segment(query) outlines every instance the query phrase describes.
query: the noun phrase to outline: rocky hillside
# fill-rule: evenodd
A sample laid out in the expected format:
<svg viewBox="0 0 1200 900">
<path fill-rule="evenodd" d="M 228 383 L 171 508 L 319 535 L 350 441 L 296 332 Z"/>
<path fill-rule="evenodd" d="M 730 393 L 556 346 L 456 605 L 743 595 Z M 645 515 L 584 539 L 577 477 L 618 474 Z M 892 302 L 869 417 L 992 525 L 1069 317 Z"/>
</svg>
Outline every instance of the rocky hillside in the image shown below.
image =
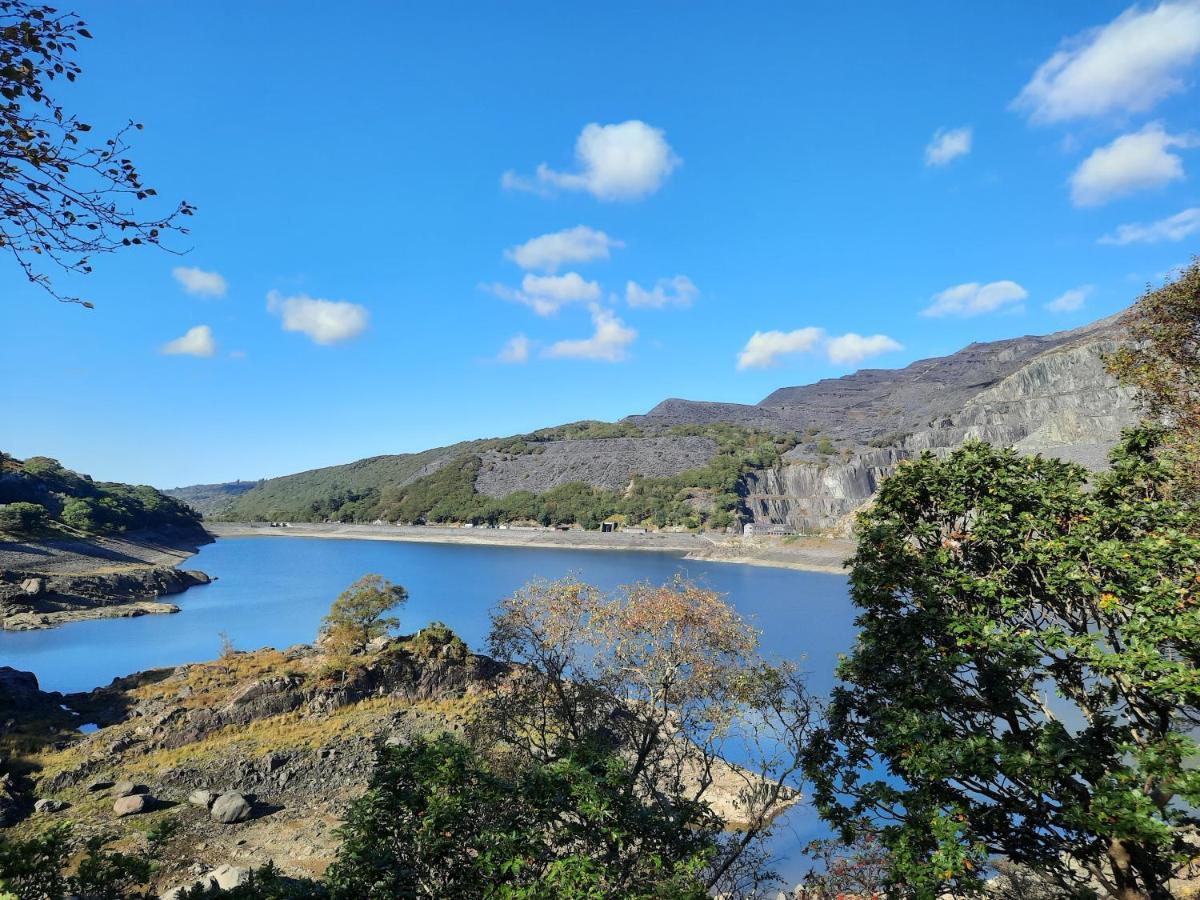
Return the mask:
<svg viewBox="0 0 1200 900">
<path fill-rule="evenodd" d="M 1132 395 L 1105 373 L 1102 356 L 1122 339 L 1115 316 L 1076 330 L 971 345 L 950 356 L 921 360 L 899 370 L 870 369 L 804 386 L 781 388 L 754 405 L 668 399 L 647 413 L 612 423 L 584 422 L 511 438 L 471 442 L 414 454 L 381 457 L 262 482 L 223 505 L 219 517 L 231 520 L 367 521 L 444 522 L 540 521 L 545 524 L 576 521 L 590 528 L 615 515 L 632 524 L 726 527 L 740 521 L 783 524 L 808 532 L 843 530 L 850 514 L 868 500 L 897 463 L 925 450 L 946 451 L 971 438 L 1058 456 L 1099 468 L 1122 427 L 1137 419 Z"/>
</svg>

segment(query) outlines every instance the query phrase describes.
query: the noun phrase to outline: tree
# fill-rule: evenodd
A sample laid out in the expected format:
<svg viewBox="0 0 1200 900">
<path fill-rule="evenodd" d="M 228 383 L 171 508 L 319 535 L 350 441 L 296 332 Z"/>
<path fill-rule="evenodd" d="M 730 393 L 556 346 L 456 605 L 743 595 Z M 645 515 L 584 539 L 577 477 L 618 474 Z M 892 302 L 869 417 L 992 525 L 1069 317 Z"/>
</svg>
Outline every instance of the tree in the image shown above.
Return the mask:
<svg viewBox="0 0 1200 900">
<path fill-rule="evenodd" d="M 58 78 L 74 81 L 82 71 L 75 59 L 78 40 L 92 37 L 81 18 L 23 0 L 0 0 L 0 247 L 11 253 L 29 280 L 62 301 L 92 307 L 92 303 L 56 292 L 43 268 L 48 262 L 71 273 L 86 274 L 92 271 L 91 256 L 137 245 L 160 245 L 164 233 L 187 233 L 179 224 L 180 217 L 193 215 L 194 208 L 185 201 L 167 216 L 139 216 L 134 207 L 157 193 L 144 183 L 134 163 L 127 157 L 129 134 L 143 126 L 132 122 L 104 141 L 89 142 L 86 135 L 93 129 L 62 108 L 51 92 Z"/>
<path fill-rule="evenodd" d="M 702 829 L 679 829 L 676 817 L 664 815 L 623 791 L 626 764 L 618 755 L 585 752 L 582 747 L 555 762 L 514 769 L 496 765 L 452 736 L 416 739 L 407 746 L 381 747 L 368 793 L 352 804 L 341 832 L 342 846 L 325 879 L 335 898 L 485 898 L 514 897 L 542 900 L 570 897 L 675 898 L 679 900 L 702 900 L 707 895 L 698 876 L 712 850 L 713 823 Z M 641 850 L 615 858 L 610 851 L 615 844 Z"/>
<path fill-rule="evenodd" d="M 73 498 L 65 502 L 59 518 L 64 525 L 83 532 L 90 533 L 98 531 L 101 525 L 101 512 L 93 501 L 78 498 Z"/>
<path fill-rule="evenodd" d="M 334 648 L 349 652 L 361 652 L 372 640 L 385 635 L 399 625 L 399 619 L 385 614 L 408 600 L 406 589 L 376 574 L 361 577 L 337 597 L 323 621 L 323 629 Z"/>
<path fill-rule="evenodd" d="M 927 453 L 886 480 L 873 507 L 861 515 L 851 583 L 860 631 L 853 653 L 840 664 L 827 725 L 816 733 L 806 760 L 819 810 L 849 838 L 868 816 L 893 857 L 891 876 L 923 897 L 975 889 L 989 854 L 1000 854 L 1053 881 L 1067 897 L 1098 889 L 1118 898 L 1165 898 L 1170 876 L 1198 854 L 1186 838 L 1200 797 L 1200 773 L 1189 765 L 1199 751 L 1192 732 L 1200 717 L 1200 547 L 1193 513 L 1169 495 L 1172 472 L 1156 455 L 1162 432 L 1145 428 L 1129 432 L 1113 454 L 1111 471 L 1093 478 L 1082 467 L 971 442 L 942 461 Z"/>
<path fill-rule="evenodd" d="M 1150 289 L 1122 317 L 1133 342 L 1119 349 L 1108 359 L 1110 370 L 1125 383 L 1135 386 L 1150 415 L 1168 422 L 1171 427 L 1165 447 L 1176 457 L 1175 474 L 1184 495 L 1195 499 L 1200 498 L 1200 257 L 1193 257 L 1191 264 L 1181 269 L 1175 278 L 1160 288 Z"/>
<path fill-rule="evenodd" d="M 494 615 L 489 644 L 494 657 L 515 665 L 513 676 L 498 686 L 480 710 L 475 739 L 508 755 L 517 766 L 549 766 L 586 748 L 623 755 L 629 765 L 613 776 L 623 798 L 638 798 L 651 814 L 674 820 L 678 832 L 709 829 L 719 780 L 729 803 L 719 810 L 739 828 L 715 837 L 713 853 L 699 876 L 704 888 L 730 897 L 748 896 L 771 878 L 762 846 L 774 818 L 799 796 L 801 750 L 806 742 L 815 707 L 795 667 L 769 664 L 758 652 L 758 634 L 716 593 L 679 579 L 664 586 L 638 584 L 609 595 L 571 578 L 553 582 L 536 581 L 502 602 Z M 604 864 L 618 868 L 633 866 L 647 848 L 612 840 L 605 849 Z"/>
<path fill-rule="evenodd" d="M 27 502 L 17 502 L 0 505 L 0 531 L 7 531 L 25 533 L 30 533 L 45 527 L 49 520 L 48 512 L 45 507 L 39 504 Z"/>
<path fill-rule="evenodd" d="M 151 834 L 147 853 L 133 855 L 105 848 L 106 838 L 94 837 L 85 842 L 82 855 L 78 857 L 71 876 L 64 874 L 76 853 L 71 841 L 71 827 L 65 824 L 57 824 L 40 835 L 24 840 L 7 841 L 0 836 L 0 898 L 12 897 L 18 900 L 57 900 L 68 895 L 105 900 L 148 900 L 155 895 L 140 888 L 149 880 L 153 866 L 153 857 L 161 848 L 157 834 Z"/>
<path fill-rule="evenodd" d="M 807 900 L 834 900 L 838 898 L 853 897 L 867 899 L 903 896 L 894 890 L 887 894 L 890 858 L 878 835 L 868 826 L 858 828 L 850 844 L 836 838 L 827 838 L 811 841 L 805 849 L 806 854 L 817 861 L 819 867 L 807 875 L 802 883 L 803 895 Z"/>
</svg>

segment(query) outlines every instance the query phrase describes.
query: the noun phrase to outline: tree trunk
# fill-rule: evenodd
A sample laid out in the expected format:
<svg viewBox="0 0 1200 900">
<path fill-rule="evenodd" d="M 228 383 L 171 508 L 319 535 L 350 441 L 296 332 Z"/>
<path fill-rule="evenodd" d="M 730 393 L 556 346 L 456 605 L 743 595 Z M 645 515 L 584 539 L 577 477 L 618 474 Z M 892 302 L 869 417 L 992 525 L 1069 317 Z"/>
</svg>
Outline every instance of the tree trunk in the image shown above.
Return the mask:
<svg viewBox="0 0 1200 900">
<path fill-rule="evenodd" d="M 1132 857 L 1126 844 L 1118 838 L 1112 838 L 1109 843 L 1107 853 L 1116 888 L 1115 900 L 1150 900 L 1150 895 L 1138 885 L 1138 879 L 1132 864 Z"/>
</svg>

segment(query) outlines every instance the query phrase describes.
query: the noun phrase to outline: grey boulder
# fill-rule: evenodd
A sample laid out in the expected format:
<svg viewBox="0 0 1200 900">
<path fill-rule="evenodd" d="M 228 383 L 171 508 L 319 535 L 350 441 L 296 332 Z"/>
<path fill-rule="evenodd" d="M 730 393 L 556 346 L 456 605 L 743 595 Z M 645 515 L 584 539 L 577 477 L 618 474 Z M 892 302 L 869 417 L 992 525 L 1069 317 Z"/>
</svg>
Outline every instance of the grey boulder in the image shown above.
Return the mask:
<svg viewBox="0 0 1200 900">
<path fill-rule="evenodd" d="M 147 811 L 150 798 L 145 794 L 130 794 L 117 799 L 113 807 L 114 814 L 118 817 L 122 817 L 139 814 Z"/>
<path fill-rule="evenodd" d="M 210 808 L 210 816 L 214 821 L 224 824 L 231 824 L 246 821 L 251 817 L 252 808 L 248 799 L 238 791 L 229 791 L 222 794 L 214 800 Z"/>
<path fill-rule="evenodd" d="M 198 789 L 191 792 L 188 796 L 188 802 L 193 805 L 207 809 L 212 806 L 217 796 L 213 791 L 205 789 Z"/>
</svg>

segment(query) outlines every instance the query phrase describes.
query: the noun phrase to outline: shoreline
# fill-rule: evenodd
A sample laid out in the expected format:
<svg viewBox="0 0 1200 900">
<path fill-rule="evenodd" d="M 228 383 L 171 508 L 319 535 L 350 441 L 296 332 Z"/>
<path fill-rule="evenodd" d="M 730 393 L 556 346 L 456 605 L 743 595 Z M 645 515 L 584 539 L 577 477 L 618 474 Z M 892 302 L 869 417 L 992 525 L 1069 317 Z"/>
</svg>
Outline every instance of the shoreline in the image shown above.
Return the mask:
<svg viewBox="0 0 1200 900">
<path fill-rule="evenodd" d="M 564 549 L 679 553 L 688 560 L 762 566 L 832 574 L 846 574 L 843 562 L 854 552 L 853 542 L 834 538 L 798 537 L 793 539 L 764 537 L 751 538 L 729 535 L 701 535 L 690 533 L 648 533 L 569 531 L 421 526 L 351 525 L 300 523 L 274 527 L 266 524 L 213 522 L 204 526 L 215 537 L 300 537 L 549 549 Z"/>
</svg>

